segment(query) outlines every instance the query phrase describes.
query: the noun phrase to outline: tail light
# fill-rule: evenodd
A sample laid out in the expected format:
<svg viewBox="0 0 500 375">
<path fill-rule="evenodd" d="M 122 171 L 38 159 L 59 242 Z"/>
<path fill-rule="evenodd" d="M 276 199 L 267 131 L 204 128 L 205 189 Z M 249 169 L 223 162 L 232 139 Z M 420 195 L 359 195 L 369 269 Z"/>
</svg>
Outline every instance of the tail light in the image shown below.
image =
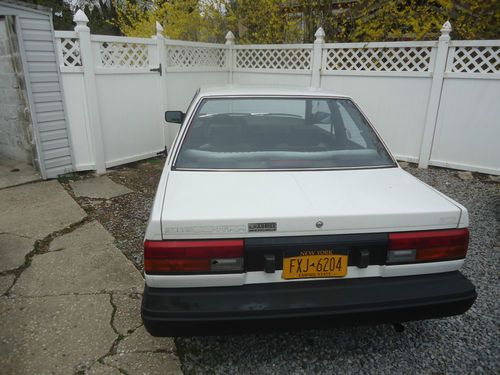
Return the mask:
<svg viewBox="0 0 500 375">
<path fill-rule="evenodd" d="M 423 262 L 460 259 L 466 257 L 469 239 L 469 232 L 467 228 L 461 229 L 443 230 L 429 231 L 407 232 L 393 233 L 389 234 L 389 247 L 386 264 Z"/>
<path fill-rule="evenodd" d="M 243 272 L 243 253 L 244 247 L 243 240 L 212 240 L 190 241 L 151 241 L 147 240 L 144 244 L 144 260 L 145 272 L 150 274 L 159 273 L 204 273 Z"/>
</svg>

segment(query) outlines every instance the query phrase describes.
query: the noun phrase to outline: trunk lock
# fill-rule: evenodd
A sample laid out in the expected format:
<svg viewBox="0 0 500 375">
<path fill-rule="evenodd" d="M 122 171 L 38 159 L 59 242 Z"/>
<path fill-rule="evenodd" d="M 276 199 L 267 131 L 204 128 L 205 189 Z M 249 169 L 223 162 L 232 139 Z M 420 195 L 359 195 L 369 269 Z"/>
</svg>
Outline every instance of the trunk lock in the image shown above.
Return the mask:
<svg viewBox="0 0 500 375">
<path fill-rule="evenodd" d="M 264 269 L 266 273 L 275 273 L 275 267 L 276 263 L 275 256 L 274 254 L 265 254 L 264 257 Z"/>
<path fill-rule="evenodd" d="M 365 249 L 361 250 L 359 250 L 359 255 L 357 267 L 360 268 L 367 268 L 369 264 L 370 257 L 370 253 L 369 250 Z"/>
</svg>

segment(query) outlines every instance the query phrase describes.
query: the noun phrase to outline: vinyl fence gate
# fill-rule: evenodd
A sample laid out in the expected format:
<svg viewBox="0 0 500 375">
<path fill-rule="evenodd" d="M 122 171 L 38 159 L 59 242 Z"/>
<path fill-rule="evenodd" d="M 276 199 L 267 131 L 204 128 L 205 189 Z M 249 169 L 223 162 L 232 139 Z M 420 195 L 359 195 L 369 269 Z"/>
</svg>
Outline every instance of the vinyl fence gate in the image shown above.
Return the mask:
<svg viewBox="0 0 500 375">
<path fill-rule="evenodd" d="M 169 147 L 179 127 L 164 122 L 164 110 L 185 110 L 197 88 L 204 85 L 243 84 L 270 84 L 320 87 L 352 96 L 367 114 L 399 160 L 418 162 L 420 166 L 434 165 L 500 175 L 500 40 L 482 41 L 454 41 L 450 39 L 451 26 L 447 21 L 441 30 L 441 37 L 436 41 L 369 43 L 325 43 L 323 29 L 319 29 L 313 44 L 257 45 L 236 45 L 232 33 L 227 34 L 225 44 L 200 43 L 172 40 L 162 36 L 162 26 L 157 23 L 157 33 L 151 38 L 137 38 L 91 35 L 84 12 L 80 11 L 75 15 L 76 31 L 56 31 L 56 36 L 76 170 L 96 170 L 103 173 L 106 168 L 150 157 Z"/>
</svg>

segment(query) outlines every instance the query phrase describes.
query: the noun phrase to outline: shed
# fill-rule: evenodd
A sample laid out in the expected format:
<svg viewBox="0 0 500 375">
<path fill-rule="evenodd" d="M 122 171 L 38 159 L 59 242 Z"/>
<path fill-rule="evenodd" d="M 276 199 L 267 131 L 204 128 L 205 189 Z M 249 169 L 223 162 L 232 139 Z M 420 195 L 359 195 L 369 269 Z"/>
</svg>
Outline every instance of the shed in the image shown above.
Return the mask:
<svg viewBox="0 0 500 375">
<path fill-rule="evenodd" d="M 0 43 L 0 58 L 2 62 L 0 66 L 0 103 L 1 107 L 0 124 L 3 141 L 0 145 L 0 153 L 9 157 L 31 157 L 33 163 L 45 180 L 74 170 L 74 165 L 69 134 L 67 117 L 63 95 L 51 13 L 49 9 L 16 1 L 0 1 L 0 35 L 3 39 Z"/>
</svg>

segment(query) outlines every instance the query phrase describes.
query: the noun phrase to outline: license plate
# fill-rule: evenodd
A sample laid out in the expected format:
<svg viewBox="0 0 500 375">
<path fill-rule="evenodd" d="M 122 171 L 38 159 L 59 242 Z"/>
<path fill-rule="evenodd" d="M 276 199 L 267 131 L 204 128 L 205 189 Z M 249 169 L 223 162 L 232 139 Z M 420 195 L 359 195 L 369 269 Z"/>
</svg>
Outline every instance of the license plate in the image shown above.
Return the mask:
<svg viewBox="0 0 500 375">
<path fill-rule="evenodd" d="M 312 255 L 302 255 L 290 257 L 285 257 L 283 260 L 283 267 L 282 278 L 286 279 L 307 278 L 345 277 L 347 273 L 348 259 L 348 255 L 330 254 L 316 254 Z"/>
</svg>

